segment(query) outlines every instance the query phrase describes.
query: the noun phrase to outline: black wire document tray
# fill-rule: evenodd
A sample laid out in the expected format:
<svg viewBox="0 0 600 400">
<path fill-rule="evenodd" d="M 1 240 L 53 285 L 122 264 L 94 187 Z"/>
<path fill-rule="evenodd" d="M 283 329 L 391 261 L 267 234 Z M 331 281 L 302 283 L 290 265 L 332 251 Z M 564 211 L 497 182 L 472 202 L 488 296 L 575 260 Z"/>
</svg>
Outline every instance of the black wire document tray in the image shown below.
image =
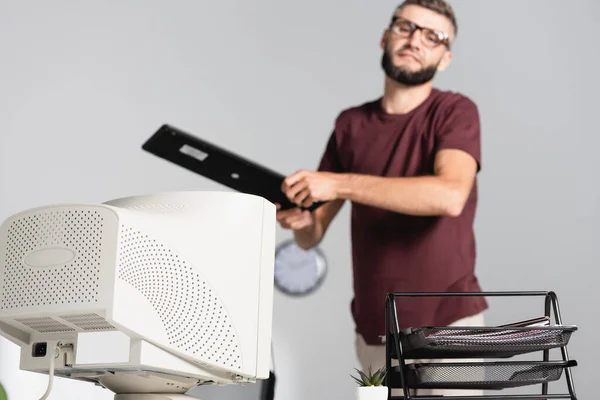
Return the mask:
<svg viewBox="0 0 600 400">
<path fill-rule="evenodd" d="M 442 363 L 422 363 L 406 364 L 406 383 L 409 388 L 472 389 L 498 390 L 523 386 L 547 383 L 559 380 L 565 368 L 577 365 L 575 361 L 552 361 L 544 362 L 526 361 L 518 362 Z M 399 367 L 394 367 L 394 380 L 398 380 Z"/>
<path fill-rule="evenodd" d="M 400 337 L 406 358 L 482 358 L 487 357 L 506 358 L 521 354 L 542 350 L 557 348 L 567 345 L 572 333 L 578 329 L 574 326 L 542 326 L 538 327 L 497 327 L 425 327 L 413 329 L 406 329 L 401 332 Z"/>
<path fill-rule="evenodd" d="M 435 400 L 443 396 L 436 394 L 412 394 L 410 389 L 495 391 L 492 393 L 448 395 L 448 398 L 481 400 L 494 399 L 526 399 L 537 400 L 562 399 L 577 400 L 571 368 L 577 365 L 577 361 L 569 359 L 567 345 L 572 339 L 572 334 L 578 330 L 576 326 L 563 324 L 557 295 L 551 291 L 514 291 L 510 292 L 391 292 L 386 295 L 385 339 L 386 369 L 385 385 L 389 388 L 387 400 Z M 420 326 L 411 328 L 403 319 L 396 304 L 405 298 L 454 297 L 493 297 L 500 301 L 513 299 L 517 308 L 519 299 L 528 297 L 539 298 L 544 311 L 536 317 L 499 326 Z M 521 387 L 530 387 L 540 385 L 540 394 L 503 394 L 501 389 L 512 389 L 518 392 Z M 550 389 L 558 388 L 552 382 L 558 381 L 564 376 L 567 392 L 551 393 Z M 511 358 L 518 355 L 539 353 L 539 361 L 523 361 Z M 550 354 L 553 349 L 559 349 L 561 357 L 551 361 Z M 401 389 L 402 396 L 392 395 L 392 388 Z"/>
</svg>

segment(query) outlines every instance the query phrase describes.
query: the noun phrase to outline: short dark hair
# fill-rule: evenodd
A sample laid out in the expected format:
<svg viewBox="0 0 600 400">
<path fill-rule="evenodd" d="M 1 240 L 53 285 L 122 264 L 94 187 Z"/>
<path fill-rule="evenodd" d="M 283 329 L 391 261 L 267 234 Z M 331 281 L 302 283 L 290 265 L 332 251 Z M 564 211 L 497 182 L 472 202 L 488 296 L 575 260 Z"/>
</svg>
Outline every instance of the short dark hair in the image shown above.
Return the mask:
<svg viewBox="0 0 600 400">
<path fill-rule="evenodd" d="M 444 16 L 450 20 L 453 26 L 455 34 L 456 35 L 458 31 L 458 26 L 455 14 L 450 4 L 443 0 L 406 0 L 397 7 L 397 11 L 408 5 L 417 5 L 433 11 Z"/>
</svg>

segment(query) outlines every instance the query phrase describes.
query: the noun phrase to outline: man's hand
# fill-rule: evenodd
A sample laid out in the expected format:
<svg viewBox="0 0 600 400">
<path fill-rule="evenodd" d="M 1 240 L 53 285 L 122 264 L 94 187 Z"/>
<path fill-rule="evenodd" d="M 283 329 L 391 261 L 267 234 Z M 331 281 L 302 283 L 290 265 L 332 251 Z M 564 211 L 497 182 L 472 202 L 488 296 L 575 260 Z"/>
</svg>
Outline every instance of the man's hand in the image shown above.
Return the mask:
<svg viewBox="0 0 600 400">
<path fill-rule="evenodd" d="M 338 198 L 338 189 L 341 175 L 328 172 L 317 172 L 305 170 L 301 170 L 285 178 L 281 189 L 292 202 L 302 207 L 309 207 L 314 203 L 334 200 Z"/>
<path fill-rule="evenodd" d="M 315 223 L 315 219 L 313 213 L 296 208 L 285 210 L 280 210 L 280 205 L 276 203 L 277 210 L 276 217 L 282 228 L 286 229 L 299 230 L 309 227 L 313 227 Z"/>
</svg>

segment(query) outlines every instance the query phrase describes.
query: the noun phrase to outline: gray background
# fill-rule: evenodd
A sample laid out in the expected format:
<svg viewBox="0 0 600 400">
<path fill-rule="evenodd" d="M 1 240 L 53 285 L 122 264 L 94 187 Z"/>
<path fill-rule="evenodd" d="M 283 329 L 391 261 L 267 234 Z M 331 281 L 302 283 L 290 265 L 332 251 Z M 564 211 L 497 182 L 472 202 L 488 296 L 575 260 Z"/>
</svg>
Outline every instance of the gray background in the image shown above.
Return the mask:
<svg viewBox="0 0 600 400">
<path fill-rule="evenodd" d="M 235 1 L 1 1 L 0 11 L 0 219 L 30 207 L 65 201 L 100 202 L 127 195 L 174 190 L 228 190 L 140 151 L 141 143 L 166 121 L 285 173 L 316 166 L 339 110 L 380 96 L 383 85 L 378 40 L 397 1 L 283 1 L 279 0 Z M 595 338 L 600 330 L 597 307 L 600 199 L 595 155 L 599 146 L 597 104 L 599 58 L 596 25 L 600 7 L 595 1 L 520 0 L 498 1 L 465 0 L 453 2 L 461 26 L 453 66 L 436 80 L 437 87 L 459 91 L 473 98 L 480 108 L 483 131 L 483 170 L 480 176 L 481 198 L 476 226 L 479 243 L 478 274 L 485 290 L 555 290 L 559 295 L 565 322 L 581 327 L 570 345 L 571 356 L 581 363 L 573 372 L 580 399 L 593 398 L 592 387 L 599 352 Z M 349 207 L 344 207 L 321 246 L 330 260 L 330 272 L 323 288 L 309 298 L 293 299 L 275 293 L 274 336 L 279 400 L 354 398 L 354 384 L 349 376 L 356 362 L 353 345 L 353 325 L 349 311 L 351 294 Z M 7 387 L 12 400 L 40 398 L 48 378 L 18 371 L 17 347 L 0 339 L 0 379 Z M 494 300 L 487 318 L 492 323 L 540 314 L 542 303 L 521 304 Z M 92 385 L 57 380 L 51 399 L 111 399 L 111 394 Z M 257 386 L 195 391 L 206 399 L 255 399 Z M 279 231 L 278 242 L 290 237 L 289 232 Z"/>
</svg>

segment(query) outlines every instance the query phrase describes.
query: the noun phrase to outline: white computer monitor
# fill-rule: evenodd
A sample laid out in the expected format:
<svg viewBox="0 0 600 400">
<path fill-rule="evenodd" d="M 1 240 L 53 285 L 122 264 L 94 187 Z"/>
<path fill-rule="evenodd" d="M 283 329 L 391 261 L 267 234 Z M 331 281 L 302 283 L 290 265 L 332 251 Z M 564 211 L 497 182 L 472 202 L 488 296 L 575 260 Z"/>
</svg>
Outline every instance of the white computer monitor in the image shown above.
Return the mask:
<svg viewBox="0 0 600 400">
<path fill-rule="evenodd" d="M 7 218 L 0 227 L 0 279 L 5 287 L 0 293 L 0 335 L 22 347 L 20 369 L 97 383 L 115 392 L 117 399 L 159 399 L 148 395 L 182 394 L 201 384 L 242 384 L 268 378 L 271 365 L 271 341 L 273 298 L 273 275 L 276 221 L 274 205 L 262 197 L 232 192 L 175 192 L 122 198 L 99 204 L 55 204 L 27 210 Z"/>
</svg>

